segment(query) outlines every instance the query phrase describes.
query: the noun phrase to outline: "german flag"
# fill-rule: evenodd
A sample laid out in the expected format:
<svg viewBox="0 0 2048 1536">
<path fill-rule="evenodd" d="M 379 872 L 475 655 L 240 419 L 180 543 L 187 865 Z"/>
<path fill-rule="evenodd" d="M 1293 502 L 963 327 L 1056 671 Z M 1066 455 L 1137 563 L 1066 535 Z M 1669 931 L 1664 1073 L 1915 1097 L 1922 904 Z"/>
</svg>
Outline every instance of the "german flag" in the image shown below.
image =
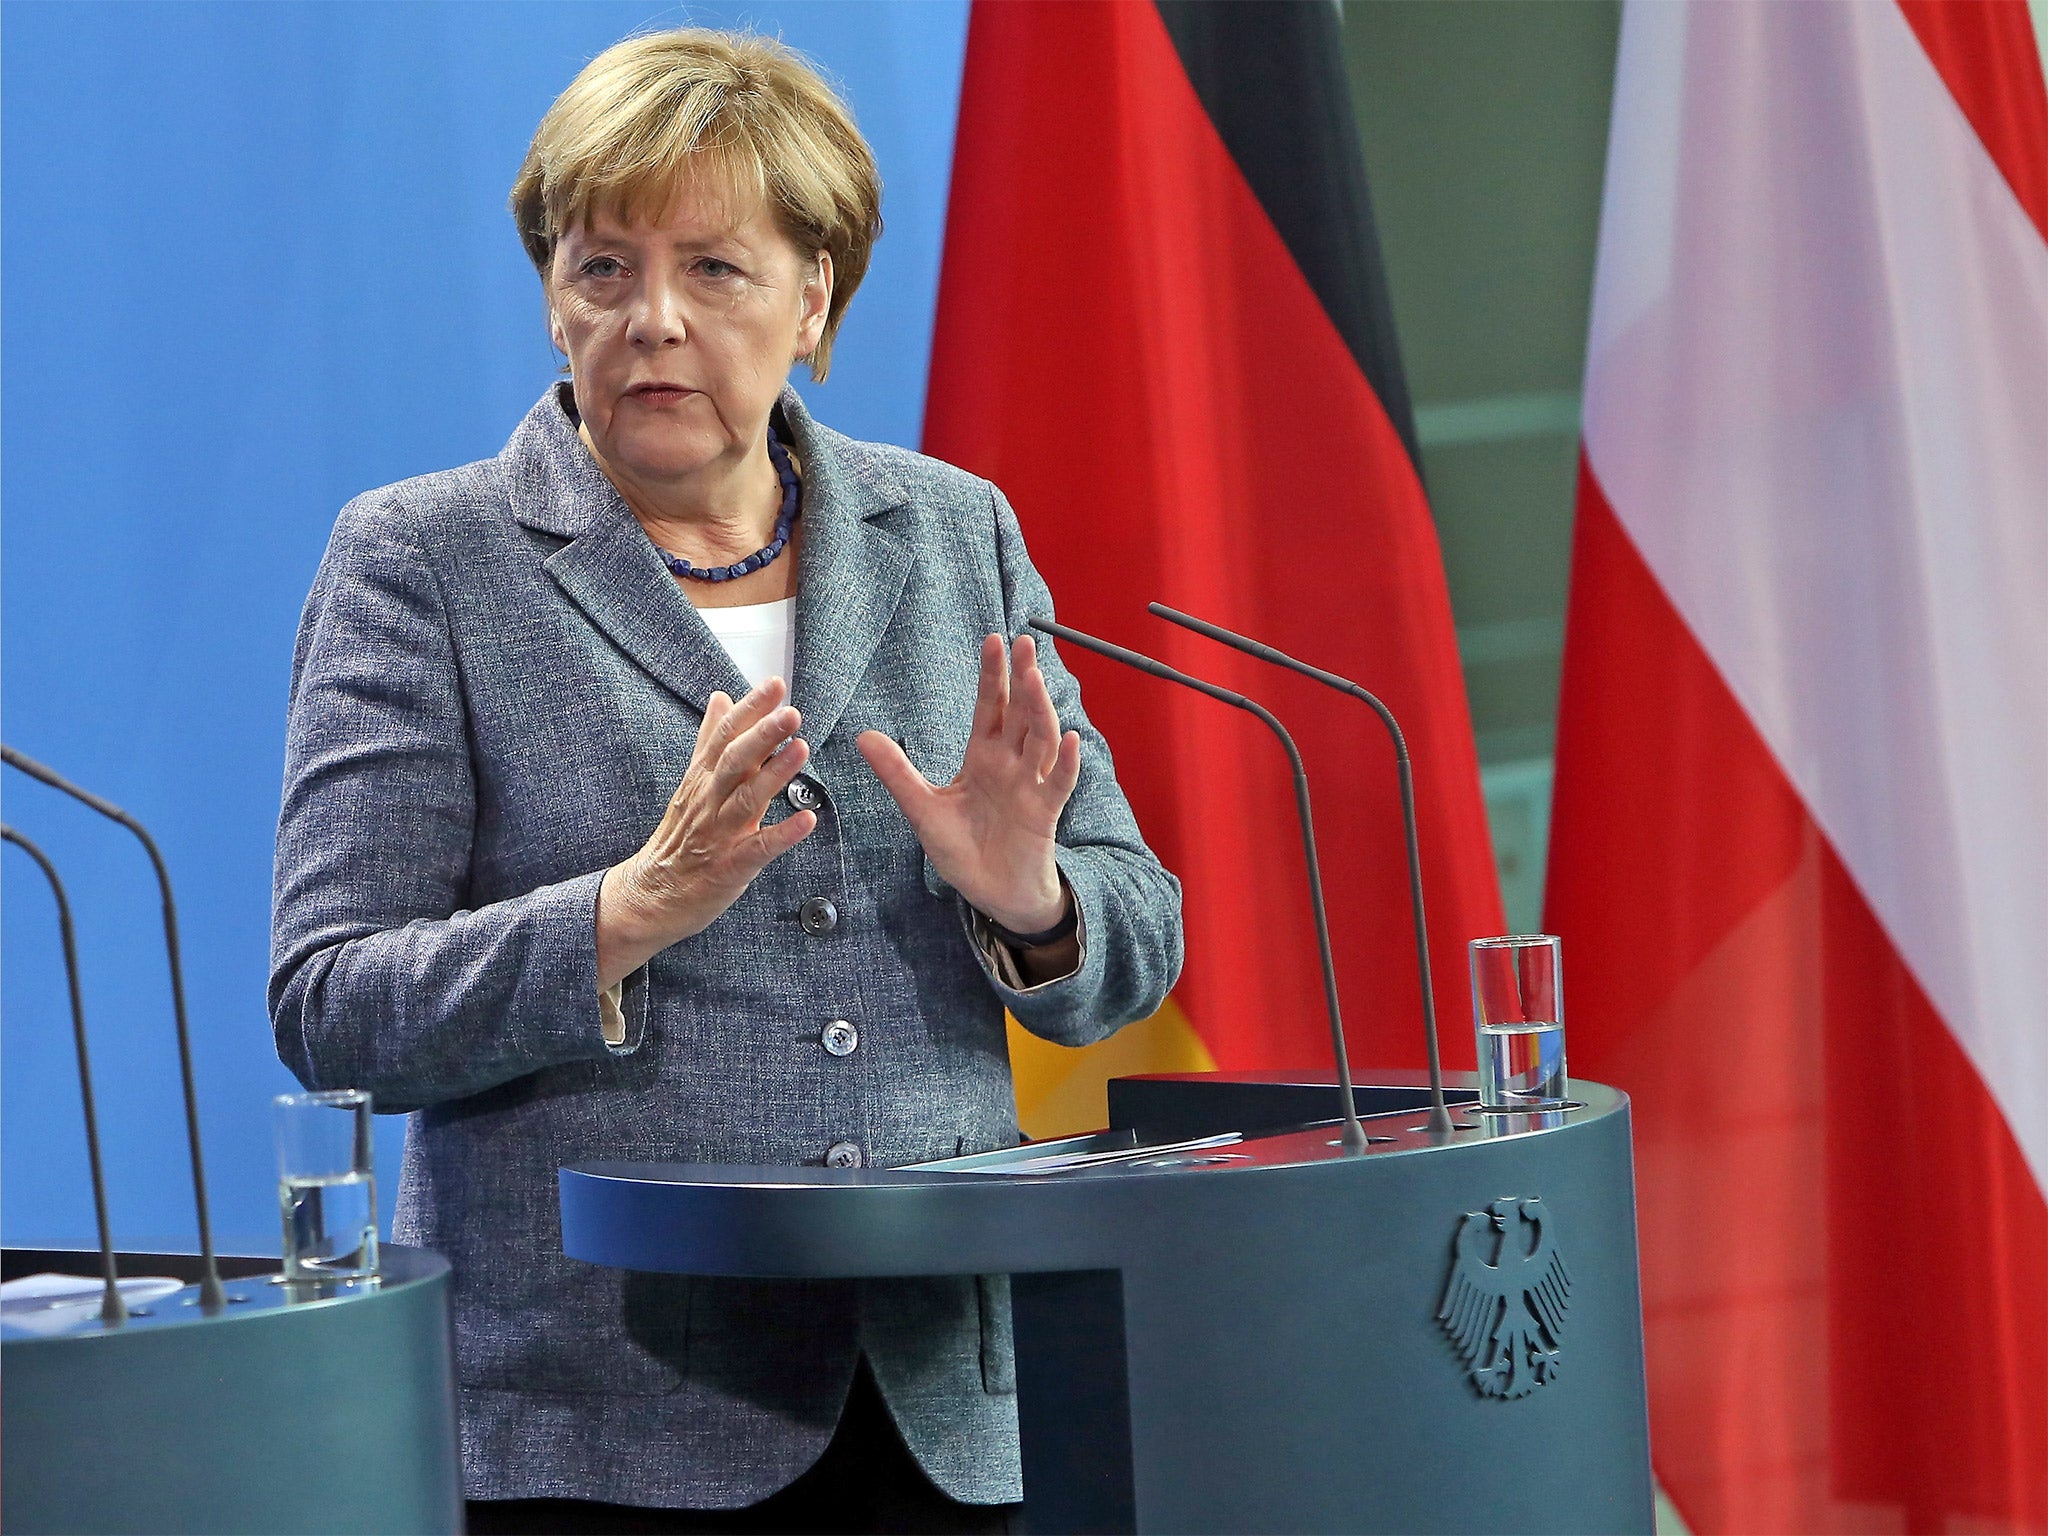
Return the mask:
<svg viewBox="0 0 2048 1536">
<path fill-rule="evenodd" d="M 925 431 L 925 449 L 1003 486 L 1065 619 L 1267 701 L 1295 730 L 1308 765 L 1350 1046 L 1361 1066 L 1421 1064 L 1420 1009 L 1393 750 L 1366 708 L 1146 617 L 1155 598 L 1248 633 L 1373 688 L 1402 720 L 1414 759 L 1437 999 L 1450 1063 L 1470 1062 L 1464 942 L 1502 924 L 1441 557 L 1423 488 L 1341 55 L 1337 14 L 1325 0 L 1283 4 L 978 0 L 970 24 Z M 1101 1124 L 1103 1080 L 1130 1071 L 1327 1067 L 1329 1046 L 1300 844 L 1283 756 L 1256 721 L 1201 698 L 1068 652 L 1149 841 L 1185 883 L 1188 967 L 1162 1015 L 1086 1052 L 1061 1051 L 1012 1031 L 1021 1110 L 1033 1135 Z"/>
</svg>

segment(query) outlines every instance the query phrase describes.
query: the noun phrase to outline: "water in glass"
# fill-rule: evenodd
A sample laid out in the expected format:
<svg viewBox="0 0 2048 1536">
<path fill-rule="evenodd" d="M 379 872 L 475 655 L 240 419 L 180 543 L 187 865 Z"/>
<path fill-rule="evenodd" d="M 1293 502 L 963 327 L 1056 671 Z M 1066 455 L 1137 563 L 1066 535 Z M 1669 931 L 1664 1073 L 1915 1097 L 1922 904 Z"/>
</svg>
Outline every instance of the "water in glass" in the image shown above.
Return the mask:
<svg viewBox="0 0 2048 1536">
<path fill-rule="evenodd" d="M 1482 1105 L 1537 1107 L 1562 1103 L 1567 1097 L 1564 1031 L 1559 1022 L 1518 1022 L 1486 1025 L 1479 1030 Z"/>
<path fill-rule="evenodd" d="M 284 1234 L 285 1280 L 341 1280 L 375 1276 L 378 1262 L 373 1174 L 348 1172 L 324 1175 L 286 1175 L 279 1184 Z"/>
</svg>

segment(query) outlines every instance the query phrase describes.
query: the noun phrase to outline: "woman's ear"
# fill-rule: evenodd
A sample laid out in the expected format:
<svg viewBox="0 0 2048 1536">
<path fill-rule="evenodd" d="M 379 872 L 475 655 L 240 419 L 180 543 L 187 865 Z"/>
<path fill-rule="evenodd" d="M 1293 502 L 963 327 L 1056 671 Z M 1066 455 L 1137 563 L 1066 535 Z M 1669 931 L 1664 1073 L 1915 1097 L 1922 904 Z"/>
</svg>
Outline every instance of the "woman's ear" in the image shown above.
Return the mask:
<svg viewBox="0 0 2048 1536">
<path fill-rule="evenodd" d="M 829 251 L 820 250 L 811 264 L 804 287 L 795 361 L 805 361 L 814 354 L 822 338 L 824 327 L 829 314 L 834 281 L 834 268 Z"/>
</svg>

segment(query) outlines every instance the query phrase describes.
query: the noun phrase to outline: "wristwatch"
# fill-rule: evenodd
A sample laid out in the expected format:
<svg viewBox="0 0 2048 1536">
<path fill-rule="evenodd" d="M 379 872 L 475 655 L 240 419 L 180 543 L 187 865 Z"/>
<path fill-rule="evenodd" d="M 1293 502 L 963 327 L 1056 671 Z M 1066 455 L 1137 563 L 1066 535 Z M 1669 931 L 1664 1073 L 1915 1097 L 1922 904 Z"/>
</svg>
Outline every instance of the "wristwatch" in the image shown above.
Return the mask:
<svg viewBox="0 0 2048 1536">
<path fill-rule="evenodd" d="M 1005 944 L 1015 950 L 1040 948 L 1067 938 L 1076 931 L 1078 924 L 1078 906 L 1070 890 L 1062 878 L 1062 889 L 1066 899 L 1063 915 L 1054 925 L 1040 932 L 1021 934 L 1007 928 L 985 913 L 981 915 L 992 933 Z"/>
</svg>

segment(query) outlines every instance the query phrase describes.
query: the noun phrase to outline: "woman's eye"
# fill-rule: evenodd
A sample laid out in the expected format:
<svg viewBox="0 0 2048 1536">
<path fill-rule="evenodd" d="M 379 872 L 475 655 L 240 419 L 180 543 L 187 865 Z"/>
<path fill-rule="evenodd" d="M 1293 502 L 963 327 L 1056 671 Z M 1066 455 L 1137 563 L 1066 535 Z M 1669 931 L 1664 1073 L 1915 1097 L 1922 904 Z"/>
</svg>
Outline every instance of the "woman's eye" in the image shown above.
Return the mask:
<svg viewBox="0 0 2048 1536">
<path fill-rule="evenodd" d="M 597 278 L 610 278 L 618 275 L 624 271 L 623 265 L 617 258 L 609 256 L 596 256 L 588 259 L 582 263 L 579 269 L 584 275 Z"/>
<path fill-rule="evenodd" d="M 698 269 L 703 275 L 716 279 L 720 279 L 737 274 L 739 269 L 731 264 L 716 258 L 705 258 L 698 264 Z"/>
</svg>

